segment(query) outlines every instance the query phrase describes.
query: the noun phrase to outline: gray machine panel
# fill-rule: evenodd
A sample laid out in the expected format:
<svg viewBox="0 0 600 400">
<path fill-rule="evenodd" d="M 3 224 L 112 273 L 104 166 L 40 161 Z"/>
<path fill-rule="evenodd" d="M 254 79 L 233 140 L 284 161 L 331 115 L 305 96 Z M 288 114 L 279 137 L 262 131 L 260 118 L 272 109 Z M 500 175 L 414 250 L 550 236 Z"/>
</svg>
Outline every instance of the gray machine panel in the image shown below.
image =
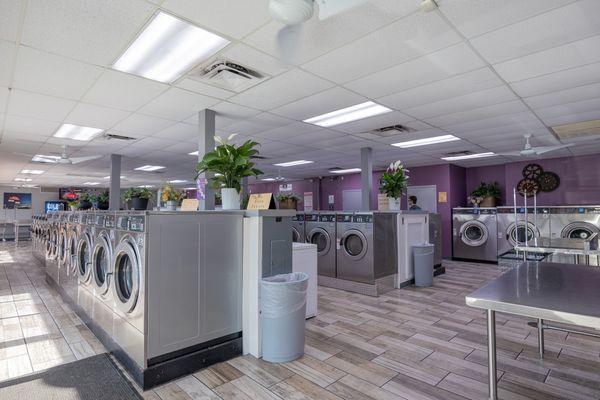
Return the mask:
<svg viewBox="0 0 600 400">
<path fill-rule="evenodd" d="M 442 223 L 441 214 L 431 213 L 428 215 L 429 219 L 429 243 L 434 244 L 434 266 L 438 267 L 442 265 Z"/>
</svg>

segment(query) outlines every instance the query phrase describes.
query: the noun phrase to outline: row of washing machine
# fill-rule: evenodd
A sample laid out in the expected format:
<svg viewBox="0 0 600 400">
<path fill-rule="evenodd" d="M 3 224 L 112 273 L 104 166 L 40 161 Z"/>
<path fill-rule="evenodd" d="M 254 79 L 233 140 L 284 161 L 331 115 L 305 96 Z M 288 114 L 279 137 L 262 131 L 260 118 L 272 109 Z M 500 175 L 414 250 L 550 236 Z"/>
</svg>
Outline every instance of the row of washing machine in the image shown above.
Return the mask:
<svg viewBox="0 0 600 400">
<path fill-rule="evenodd" d="M 358 282 L 373 284 L 377 279 L 397 273 L 397 231 L 396 214 L 392 213 L 364 212 L 321 212 L 298 213 L 292 220 L 292 229 L 293 241 L 311 243 L 317 246 L 318 275 Z"/>
<path fill-rule="evenodd" d="M 506 206 L 493 208 L 453 208 L 452 215 L 453 258 L 470 260 L 496 262 L 498 258 L 512 252 L 515 246 L 533 242 L 537 238 L 565 238 L 585 240 L 595 233 L 600 233 L 600 206 L 571 206 L 537 207 L 537 214 L 532 206 L 527 208 L 527 219 L 525 219 L 525 207 L 517 207 L 515 221 L 515 208 Z"/>
</svg>

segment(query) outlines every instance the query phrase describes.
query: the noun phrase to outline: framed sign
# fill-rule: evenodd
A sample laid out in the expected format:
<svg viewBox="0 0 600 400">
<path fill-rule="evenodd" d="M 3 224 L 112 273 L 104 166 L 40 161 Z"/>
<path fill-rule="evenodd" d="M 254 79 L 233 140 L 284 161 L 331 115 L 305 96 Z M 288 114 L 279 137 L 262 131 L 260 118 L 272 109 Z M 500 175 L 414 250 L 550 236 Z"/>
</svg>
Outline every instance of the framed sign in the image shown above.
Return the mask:
<svg viewBox="0 0 600 400">
<path fill-rule="evenodd" d="M 31 209 L 32 205 L 32 197 L 31 193 L 18 193 L 4 192 L 4 208 L 11 209 L 17 208 L 18 209 Z"/>
</svg>

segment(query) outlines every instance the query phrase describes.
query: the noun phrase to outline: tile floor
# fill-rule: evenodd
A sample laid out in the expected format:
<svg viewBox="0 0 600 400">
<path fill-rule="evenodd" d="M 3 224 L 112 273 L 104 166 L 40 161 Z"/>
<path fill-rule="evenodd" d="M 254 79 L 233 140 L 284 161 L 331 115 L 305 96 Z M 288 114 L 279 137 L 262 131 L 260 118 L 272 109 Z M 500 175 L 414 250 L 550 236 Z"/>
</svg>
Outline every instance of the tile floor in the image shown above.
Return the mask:
<svg viewBox="0 0 600 400">
<path fill-rule="evenodd" d="M 434 287 L 395 290 L 377 299 L 327 288 L 319 288 L 319 316 L 307 322 L 306 355 L 299 360 L 281 365 L 272 364 L 247 356 L 236 358 L 143 393 L 143 398 L 156 400 L 179 399 L 234 399 L 238 400 L 277 399 L 332 399 L 481 400 L 487 397 L 487 375 L 485 345 L 485 320 L 483 312 L 464 306 L 464 295 L 502 273 L 503 267 L 470 263 L 446 262 L 447 274 L 436 278 Z M 53 290 L 45 284 L 43 273 L 36 264 L 26 244 L 16 250 L 13 244 L 0 244 L 0 381 L 104 351 L 103 347 Z M 527 326 L 524 318 L 498 314 L 498 355 L 500 398 L 545 400 L 572 399 L 600 399 L 600 341 L 578 335 L 549 331 L 546 338 L 547 356 L 542 362 L 537 356 L 535 330 Z"/>
</svg>

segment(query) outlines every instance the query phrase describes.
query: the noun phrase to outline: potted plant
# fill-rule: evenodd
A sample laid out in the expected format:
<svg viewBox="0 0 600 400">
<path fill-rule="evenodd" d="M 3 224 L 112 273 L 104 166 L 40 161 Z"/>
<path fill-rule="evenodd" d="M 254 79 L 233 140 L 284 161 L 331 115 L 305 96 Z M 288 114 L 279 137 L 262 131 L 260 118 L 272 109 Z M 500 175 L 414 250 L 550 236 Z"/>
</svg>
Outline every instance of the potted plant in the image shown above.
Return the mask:
<svg viewBox="0 0 600 400">
<path fill-rule="evenodd" d="M 256 148 L 260 144 L 254 141 L 248 140 L 238 146 L 228 143 L 236 134 L 229 136 L 226 141 L 217 136 L 214 138 L 219 144 L 214 150 L 205 154 L 203 158 L 198 164 L 196 168 L 197 173 L 196 180 L 203 173 L 207 172 L 216 174 L 210 181 L 212 188 L 221 188 L 222 206 L 223 210 L 232 209 L 240 209 L 240 202 L 241 182 L 243 178 L 261 175 L 263 172 L 256 168 L 252 159 L 257 156 L 259 152 Z"/>
<path fill-rule="evenodd" d="M 171 186 L 171 185 L 167 184 L 162 188 L 161 201 L 166 203 L 167 209 L 174 211 L 183 197 L 182 193 Z"/>
<path fill-rule="evenodd" d="M 275 197 L 279 204 L 279 209 L 291 209 L 296 210 L 298 203 L 302 200 L 299 196 L 294 193 L 278 193 Z"/>
<path fill-rule="evenodd" d="M 89 194 L 91 193 L 86 192 L 82 192 L 79 197 L 79 208 L 82 210 L 87 210 L 91 208 L 92 208 L 92 195 Z"/>
<path fill-rule="evenodd" d="M 108 210 L 109 208 L 109 191 L 105 191 L 95 196 L 97 201 L 96 207 L 100 210 Z"/>
<path fill-rule="evenodd" d="M 496 181 L 487 185 L 485 182 L 480 182 L 482 183 L 471 192 L 471 198 L 481 198 L 478 205 L 482 207 L 495 207 L 497 200 L 501 198 L 501 193 L 499 185 Z"/>
<path fill-rule="evenodd" d="M 407 173 L 409 172 L 403 165 L 399 159 L 398 161 L 391 163 L 388 168 L 383 174 L 380 180 L 380 184 L 379 191 L 388 197 L 389 206 L 389 210 L 396 211 L 400 210 L 400 196 L 405 192 L 408 185 L 408 181 L 409 177 Z"/>
<path fill-rule="evenodd" d="M 146 188 L 130 188 L 125 191 L 123 195 L 124 201 L 128 203 L 128 208 L 134 210 L 146 210 L 148 206 L 148 202 L 153 196 L 152 192 Z"/>
<path fill-rule="evenodd" d="M 79 205 L 79 201 L 75 200 L 73 200 L 68 202 L 68 205 L 71 211 L 75 211 L 77 210 Z"/>
</svg>

